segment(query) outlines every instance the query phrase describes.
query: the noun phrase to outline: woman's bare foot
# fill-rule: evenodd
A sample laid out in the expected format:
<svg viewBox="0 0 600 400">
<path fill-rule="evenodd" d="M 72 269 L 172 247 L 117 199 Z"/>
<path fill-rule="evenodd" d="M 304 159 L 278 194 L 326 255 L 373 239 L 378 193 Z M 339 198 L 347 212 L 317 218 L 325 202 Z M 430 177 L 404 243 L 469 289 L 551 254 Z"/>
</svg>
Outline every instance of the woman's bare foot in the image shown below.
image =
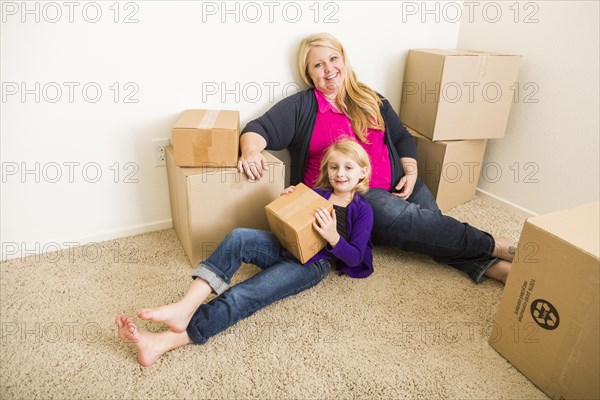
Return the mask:
<svg viewBox="0 0 600 400">
<path fill-rule="evenodd" d="M 507 261 L 512 262 L 515 254 L 516 247 L 516 243 L 512 239 L 504 237 L 495 238 L 495 248 L 492 254 L 492 257 L 497 257 Z"/>
<path fill-rule="evenodd" d="M 186 332 L 180 333 L 169 331 L 158 333 L 140 331 L 135 323 L 128 316 L 117 316 L 115 321 L 118 331 L 119 337 L 126 342 L 132 343 L 136 349 L 138 357 L 138 361 L 142 366 L 147 367 L 151 365 L 161 357 L 165 353 L 175 348 L 189 343 L 189 338 Z"/>
<path fill-rule="evenodd" d="M 506 260 L 502 260 L 491 266 L 485 271 L 485 275 L 493 279 L 500 281 L 505 285 L 512 267 L 512 263 Z"/>
<path fill-rule="evenodd" d="M 184 332 L 186 329 L 193 314 L 194 310 L 190 310 L 178 302 L 151 309 L 142 309 L 137 311 L 137 316 L 142 319 L 166 324 L 173 332 Z"/>
</svg>

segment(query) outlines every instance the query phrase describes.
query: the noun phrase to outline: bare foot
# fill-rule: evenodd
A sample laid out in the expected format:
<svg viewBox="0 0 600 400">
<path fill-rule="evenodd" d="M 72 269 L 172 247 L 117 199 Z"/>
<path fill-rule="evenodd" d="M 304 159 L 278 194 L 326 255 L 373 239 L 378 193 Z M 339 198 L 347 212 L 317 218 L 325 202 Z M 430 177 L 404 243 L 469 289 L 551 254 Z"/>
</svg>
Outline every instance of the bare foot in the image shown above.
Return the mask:
<svg viewBox="0 0 600 400">
<path fill-rule="evenodd" d="M 495 239 L 495 248 L 492 254 L 493 257 L 503 258 L 501 259 L 512 262 L 514 257 L 514 253 L 516 248 L 516 243 L 512 239 L 504 237 L 500 237 Z"/>
<path fill-rule="evenodd" d="M 117 327 L 119 336 L 123 341 L 131 343 L 135 346 L 138 357 L 138 361 L 142 366 L 147 367 L 153 364 L 164 352 L 159 350 L 155 336 L 159 334 L 149 333 L 151 332 L 140 331 L 136 324 L 127 316 L 117 316 L 115 323 Z"/>
<path fill-rule="evenodd" d="M 163 323 L 167 325 L 173 332 L 185 332 L 186 329 L 193 315 L 197 309 L 209 295 L 212 290 L 211 286 L 203 279 L 196 277 L 183 298 L 177 302 L 162 306 L 157 308 L 147 309 L 142 309 L 137 312 L 137 316 L 142 319 Z"/>
<path fill-rule="evenodd" d="M 491 266 L 485 271 L 485 275 L 493 279 L 500 281 L 505 285 L 512 267 L 512 263 L 506 260 L 502 260 L 497 263 Z"/>
<path fill-rule="evenodd" d="M 179 302 L 178 302 L 151 309 L 142 309 L 137 311 L 137 316 L 142 319 L 166 324 L 173 332 L 184 332 L 186 329 L 192 317 L 194 310 L 186 310 L 186 307 Z"/>
<path fill-rule="evenodd" d="M 117 316 L 115 321 L 118 331 L 119 336 L 122 340 L 132 343 L 136 348 L 138 357 L 138 361 L 142 366 L 147 367 L 151 365 L 167 352 L 190 342 L 189 337 L 185 331 L 180 333 L 171 331 L 167 331 L 159 333 L 140 331 L 135 323 L 128 316 Z"/>
</svg>

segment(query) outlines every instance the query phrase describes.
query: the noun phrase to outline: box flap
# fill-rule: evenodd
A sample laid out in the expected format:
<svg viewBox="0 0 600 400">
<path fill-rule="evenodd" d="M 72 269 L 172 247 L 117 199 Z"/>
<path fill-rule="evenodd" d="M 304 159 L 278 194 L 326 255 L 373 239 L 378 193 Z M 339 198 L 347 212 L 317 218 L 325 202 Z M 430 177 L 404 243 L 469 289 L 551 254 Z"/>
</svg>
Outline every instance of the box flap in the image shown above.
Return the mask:
<svg viewBox="0 0 600 400">
<path fill-rule="evenodd" d="M 173 129 L 230 129 L 234 130 L 238 128 L 239 112 L 231 110 L 208 110 L 190 109 L 183 112 L 173 126 Z"/>
<path fill-rule="evenodd" d="M 583 251 L 593 256 L 598 259 L 600 251 L 600 202 L 589 204 L 536 217 L 529 218 L 528 222 L 578 247 Z"/>
<path fill-rule="evenodd" d="M 438 55 L 445 56 L 516 56 L 521 57 L 521 56 L 513 54 L 497 53 L 493 52 L 476 50 L 460 49 L 437 49 L 425 48 L 423 49 L 412 49 L 409 51 L 419 51 Z"/>
</svg>

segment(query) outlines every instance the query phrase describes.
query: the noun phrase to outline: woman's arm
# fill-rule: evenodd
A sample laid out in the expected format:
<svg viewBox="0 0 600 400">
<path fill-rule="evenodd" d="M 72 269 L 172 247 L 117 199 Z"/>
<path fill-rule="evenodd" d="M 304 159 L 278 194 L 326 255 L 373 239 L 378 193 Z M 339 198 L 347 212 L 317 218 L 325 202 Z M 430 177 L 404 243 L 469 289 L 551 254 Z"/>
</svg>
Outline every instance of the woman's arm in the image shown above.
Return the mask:
<svg viewBox="0 0 600 400">
<path fill-rule="evenodd" d="M 240 145 L 241 155 L 238 161 L 237 169 L 241 172 L 245 172 L 250 179 L 260 180 L 263 174 L 267 169 L 266 161 L 264 157 L 261 153 L 267 146 L 266 140 L 260 135 L 254 132 L 245 132 L 240 138 Z"/>
<path fill-rule="evenodd" d="M 404 175 L 395 187 L 396 192 L 392 192 L 392 194 L 402 199 L 406 200 L 412 194 L 417 178 L 417 160 L 413 158 L 409 157 L 401 157 L 400 160 L 405 174 Z"/>
<path fill-rule="evenodd" d="M 382 113 L 386 122 L 386 128 L 389 132 L 392 143 L 399 157 L 404 173 L 404 174 L 396 184 L 392 193 L 394 195 L 405 200 L 412 194 L 417 178 L 417 172 L 416 147 L 415 140 L 402 123 L 400 119 L 387 100 L 383 99 Z"/>
<path fill-rule="evenodd" d="M 240 138 L 241 157 L 238 163 L 238 171 L 243 171 L 251 178 L 260 179 L 265 172 L 265 161 L 260 152 L 266 149 L 273 150 L 281 150 L 289 147 L 298 131 L 298 116 L 302 111 L 302 107 L 311 96 L 315 98 L 313 92 L 303 91 L 279 101 L 261 116 L 249 122 L 242 131 Z"/>
</svg>

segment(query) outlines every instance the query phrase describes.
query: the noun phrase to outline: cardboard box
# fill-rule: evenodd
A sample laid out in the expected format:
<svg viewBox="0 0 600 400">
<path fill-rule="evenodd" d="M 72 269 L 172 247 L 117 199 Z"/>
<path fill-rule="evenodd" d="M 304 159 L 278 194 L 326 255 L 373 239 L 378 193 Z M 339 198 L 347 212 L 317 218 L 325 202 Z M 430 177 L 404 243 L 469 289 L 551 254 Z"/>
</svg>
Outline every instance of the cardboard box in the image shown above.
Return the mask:
<svg viewBox="0 0 600 400">
<path fill-rule="evenodd" d="M 409 51 L 405 72 L 400 113 L 400 117 L 403 123 L 434 141 L 445 140 L 504 138 L 509 114 L 515 93 L 521 56 L 469 51 L 432 49 L 414 49 Z"/>
<path fill-rule="evenodd" d="M 456 206 L 472 200 L 475 195 L 482 167 L 487 140 L 483 139 L 475 140 L 445 141 L 434 142 L 411 129 L 407 128 L 416 141 L 417 147 L 418 175 L 432 193 L 440 209 L 446 211 Z"/>
<path fill-rule="evenodd" d="M 238 227 L 252 228 L 270 230 L 264 211 L 264 207 L 283 192 L 285 175 L 284 164 L 268 152 L 263 152 L 268 164 L 268 171 L 260 181 L 249 181 L 244 174 L 239 173 L 236 168 L 218 168 L 214 167 L 188 168 L 177 167 L 174 162 L 173 148 L 169 145 L 166 150 L 167 169 L 173 225 L 192 266 L 209 256 L 228 233 Z"/>
<path fill-rule="evenodd" d="M 524 224 L 515 260 L 505 288 L 489 341 L 494 348 L 550 397 L 557 399 L 600 399 L 599 314 L 599 291 L 600 203 L 594 203 L 528 219 Z"/>
<path fill-rule="evenodd" d="M 331 211 L 334 205 L 305 185 L 301 183 L 295 186 L 294 192 L 281 196 L 266 206 L 265 210 L 271 230 L 281 244 L 303 264 L 325 247 L 326 242 L 315 229 L 312 225 L 315 220 L 314 214 L 319 207 L 323 207 Z"/>
<path fill-rule="evenodd" d="M 185 110 L 175 123 L 172 129 L 172 144 L 174 149 L 175 165 L 186 167 L 235 167 L 238 159 L 238 148 L 240 128 L 239 111 L 223 110 Z"/>
</svg>

